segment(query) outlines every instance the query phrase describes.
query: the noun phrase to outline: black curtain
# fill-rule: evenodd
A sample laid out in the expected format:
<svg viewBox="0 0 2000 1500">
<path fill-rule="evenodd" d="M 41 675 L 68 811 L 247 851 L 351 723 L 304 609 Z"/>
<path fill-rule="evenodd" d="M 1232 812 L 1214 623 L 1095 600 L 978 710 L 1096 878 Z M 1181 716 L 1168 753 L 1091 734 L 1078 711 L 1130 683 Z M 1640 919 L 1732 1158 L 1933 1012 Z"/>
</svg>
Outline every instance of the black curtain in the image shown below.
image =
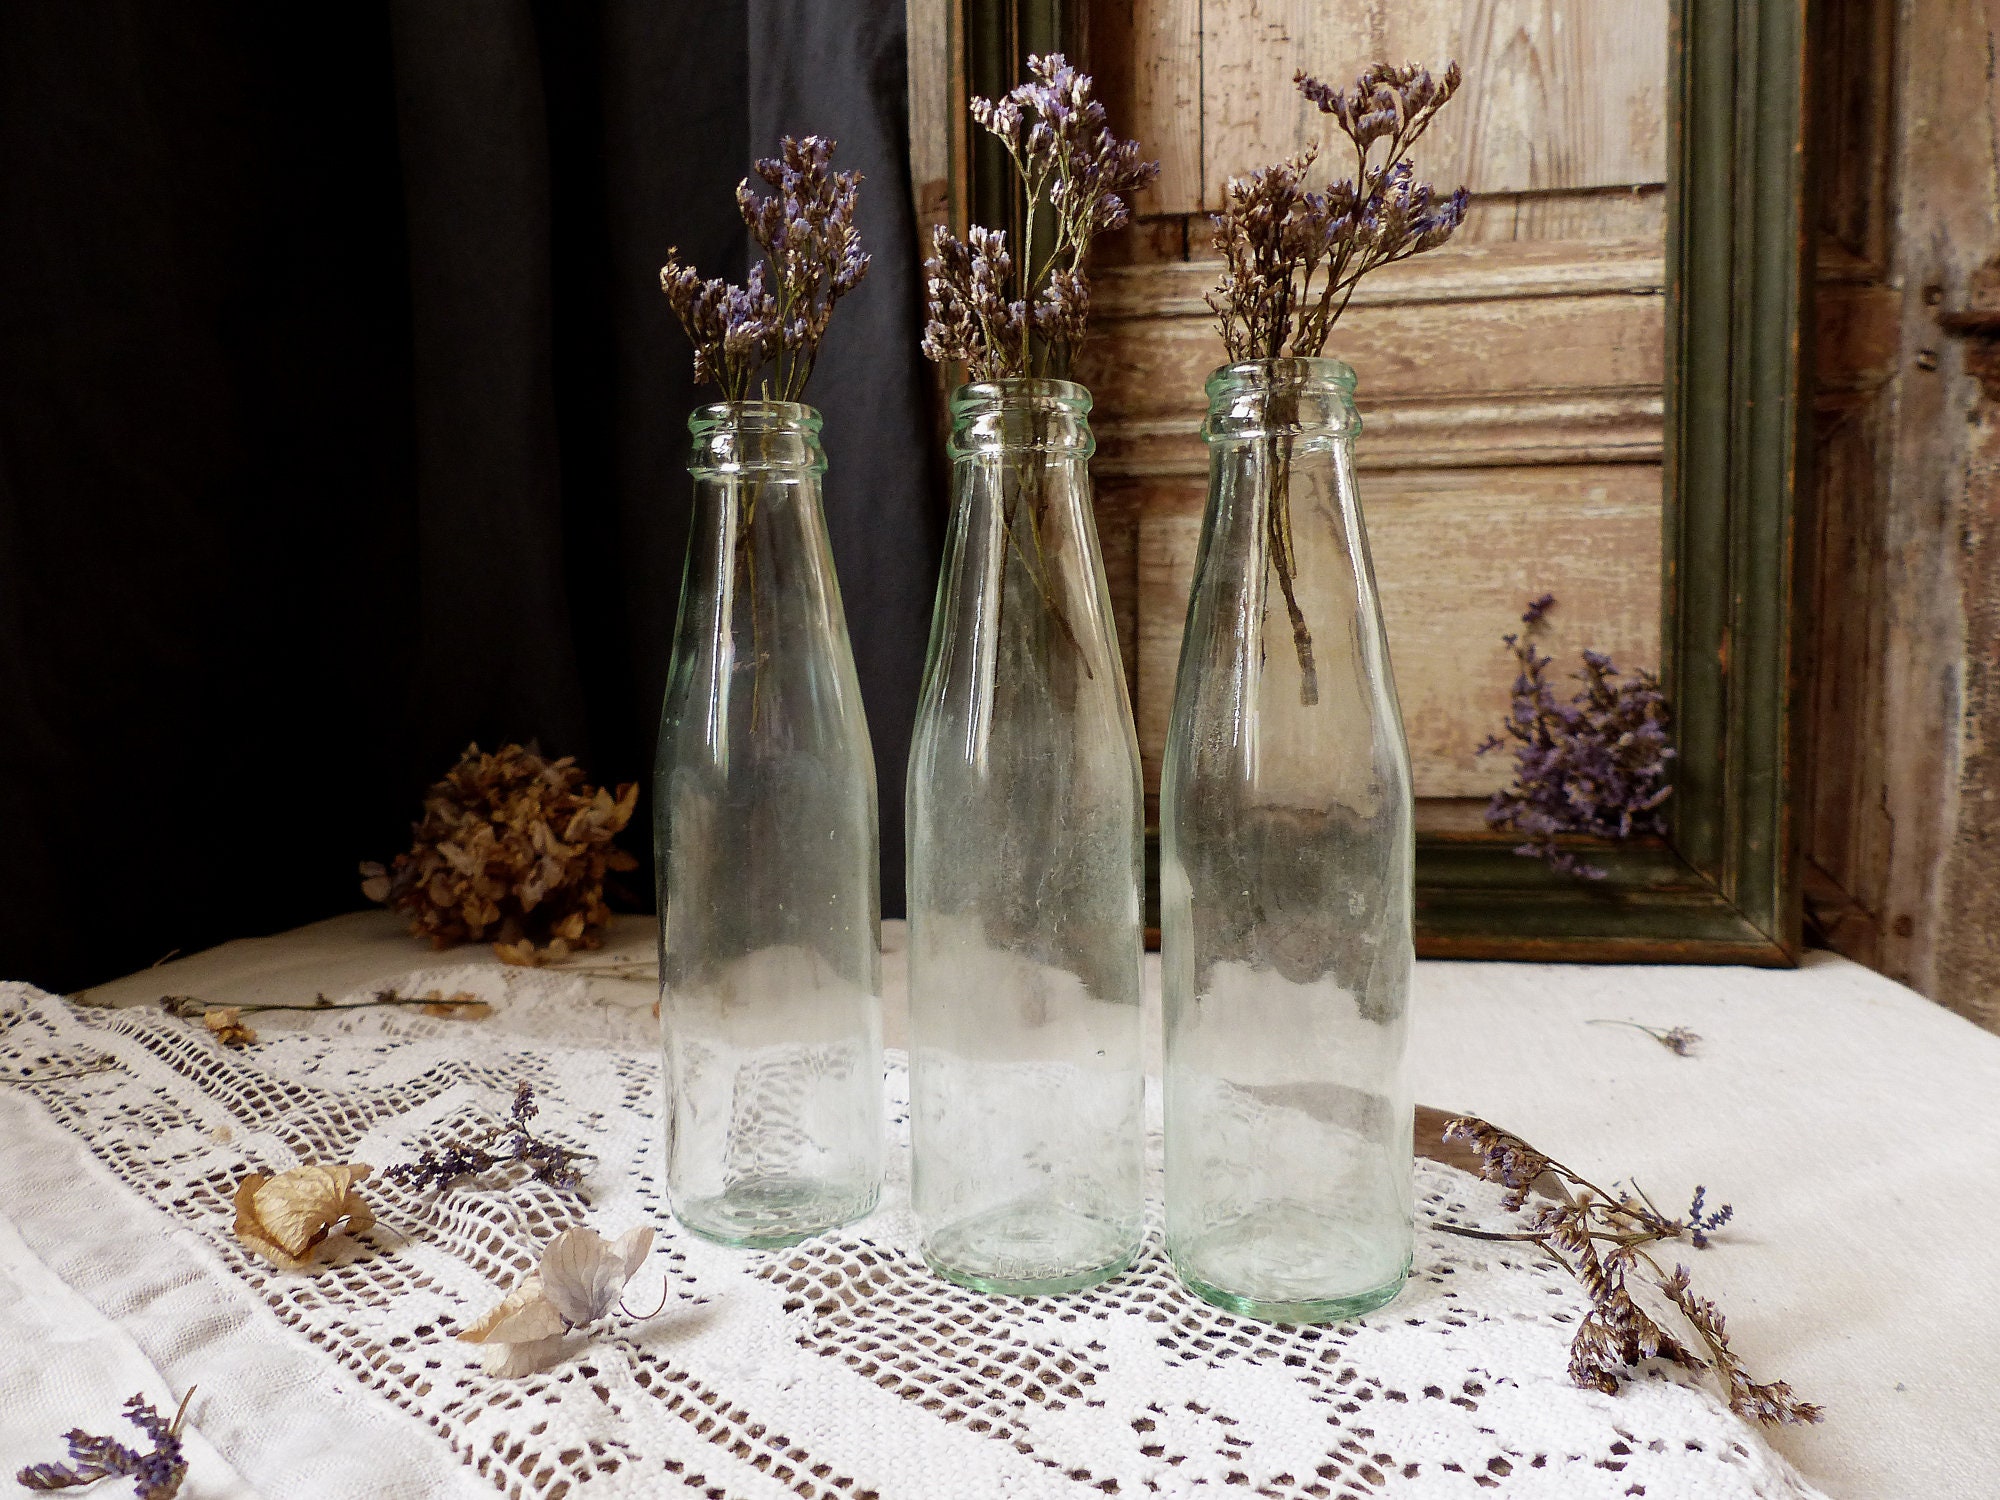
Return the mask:
<svg viewBox="0 0 2000 1500">
<path fill-rule="evenodd" d="M 231 937 L 272 931 L 360 905 L 354 864 L 402 849 L 422 791 L 469 741 L 538 740 L 605 782 L 647 781 L 686 543 L 689 352 L 656 284 L 669 245 L 710 274 L 742 275 L 747 253 L 732 189 L 781 132 L 835 135 L 838 163 L 866 173 L 860 221 L 875 267 L 837 316 L 809 396 L 826 414 L 828 516 L 880 772 L 885 913 L 901 912 L 903 774 L 941 530 L 916 345 L 918 292 L 905 137 L 903 0 L 593 0 L 414 0 L 333 6 L 0 3 L 0 974 L 66 990 Z"/>
</svg>

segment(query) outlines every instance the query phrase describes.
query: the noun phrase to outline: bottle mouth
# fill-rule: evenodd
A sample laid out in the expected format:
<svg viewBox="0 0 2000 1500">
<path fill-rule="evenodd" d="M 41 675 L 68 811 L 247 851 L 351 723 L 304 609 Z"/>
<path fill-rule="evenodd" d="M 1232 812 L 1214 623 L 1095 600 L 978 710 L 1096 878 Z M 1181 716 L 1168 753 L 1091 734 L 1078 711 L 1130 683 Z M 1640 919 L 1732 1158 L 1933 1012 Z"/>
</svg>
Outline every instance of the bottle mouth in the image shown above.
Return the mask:
<svg viewBox="0 0 2000 1500">
<path fill-rule="evenodd" d="M 818 410 L 804 403 L 762 400 L 716 402 L 696 409 L 688 418 L 693 454 L 690 468 L 695 474 L 766 473 L 804 470 L 823 471 L 827 463 L 820 442 L 822 420 Z"/>
<path fill-rule="evenodd" d="M 1014 377 L 999 380 L 972 382 L 959 386 L 950 398 L 953 417 L 961 417 L 995 407 L 1041 407 L 1079 417 L 1086 416 L 1092 408 L 1092 397 L 1087 388 L 1071 380 L 1043 377 Z"/>
<path fill-rule="evenodd" d="M 754 399 L 750 400 L 716 402 L 698 408 L 689 416 L 689 429 L 698 435 L 721 428 L 735 428 L 748 431 L 802 431 L 818 434 L 822 424 L 820 413 L 810 405 L 798 402 Z"/>
<path fill-rule="evenodd" d="M 1289 358 L 1238 362 L 1217 368 L 1205 384 L 1209 412 L 1200 430 L 1211 443 L 1261 437 L 1282 433 L 1305 436 L 1313 440 L 1343 438 L 1350 440 L 1359 435 L 1360 420 L 1352 400 L 1357 377 L 1346 363 L 1329 358 Z"/>
<path fill-rule="evenodd" d="M 1206 392 L 1212 401 L 1226 393 L 1277 388 L 1312 389 L 1329 388 L 1350 399 L 1358 382 L 1355 371 L 1343 361 L 1326 357 L 1289 357 L 1235 362 L 1217 368 L 1206 381 Z"/>
</svg>

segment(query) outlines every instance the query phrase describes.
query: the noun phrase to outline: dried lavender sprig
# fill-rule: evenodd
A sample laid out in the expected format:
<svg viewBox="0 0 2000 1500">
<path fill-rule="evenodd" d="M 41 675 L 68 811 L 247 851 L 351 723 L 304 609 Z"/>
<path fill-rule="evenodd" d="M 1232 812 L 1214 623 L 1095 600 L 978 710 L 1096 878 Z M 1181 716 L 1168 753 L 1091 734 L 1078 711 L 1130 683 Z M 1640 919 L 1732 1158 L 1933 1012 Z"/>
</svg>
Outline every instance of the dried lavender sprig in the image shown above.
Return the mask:
<svg viewBox="0 0 2000 1500">
<path fill-rule="evenodd" d="M 507 1120 L 493 1123 L 479 1138 L 458 1138 L 425 1148 L 413 1161 L 393 1164 L 384 1170 L 383 1179 L 412 1190 L 443 1189 L 468 1176 L 476 1176 L 506 1165 L 527 1165 L 534 1178 L 557 1189 L 582 1194 L 583 1161 L 591 1160 L 590 1154 L 535 1135 L 528 1126 L 540 1111 L 531 1083 L 523 1081 L 516 1089 Z"/>
<path fill-rule="evenodd" d="M 1527 836 L 1514 853 L 1545 860 L 1555 871 L 1589 879 L 1605 879 L 1606 871 L 1557 846 L 1556 836 L 1571 832 L 1616 840 L 1667 831 L 1661 806 L 1671 795 L 1667 764 L 1677 754 L 1669 742 L 1670 714 L 1657 674 L 1641 670 L 1626 676 L 1606 653 L 1583 650 L 1584 669 L 1572 676 L 1582 687 L 1564 703 L 1545 675 L 1553 659 L 1537 651 L 1531 636 L 1556 601 L 1546 593 L 1530 603 L 1522 617 L 1524 631 L 1502 637 L 1518 663 L 1509 713 L 1501 734 L 1489 736 L 1474 752 L 1481 755 L 1513 745 L 1516 777 L 1510 786 L 1494 794 L 1485 815 L 1490 827 L 1512 829 Z"/>
<path fill-rule="evenodd" d="M 736 192 L 739 211 L 766 259 L 751 266 L 742 287 L 720 278 L 704 280 L 671 249 L 660 274 L 661 287 L 694 347 L 695 380 L 717 385 L 728 401 L 747 400 L 757 388 L 765 399 L 800 400 L 837 301 L 856 287 L 871 264 L 853 224 L 862 174 L 831 169 L 834 141 L 818 136 L 782 138 L 779 156 L 757 160 L 753 170 L 772 191 L 761 195 L 745 177 Z"/>
<path fill-rule="evenodd" d="M 1667 1274 L 1645 1247 L 1685 1237 L 1698 1249 L 1706 1249 L 1710 1235 L 1734 1217 L 1729 1205 L 1707 1211 L 1705 1189 L 1697 1187 L 1686 1220 L 1667 1218 L 1634 1184 L 1634 1195 L 1615 1197 L 1516 1136 L 1475 1117 L 1448 1121 L 1443 1139 L 1466 1141 L 1480 1158 L 1480 1176 L 1506 1189 L 1503 1206 L 1514 1212 L 1525 1206 L 1529 1185 L 1544 1171 L 1552 1171 L 1574 1190 L 1568 1201 L 1540 1206 L 1524 1231 L 1489 1231 L 1443 1222 L 1437 1227 L 1464 1237 L 1536 1243 L 1576 1279 L 1593 1305 L 1572 1339 L 1570 1373 L 1575 1384 L 1615 1394 L 1637 1365 L 1657 1357 L 1694 1371 L 1714 1367 L 1733 1412 L 1766 1425 L 1819 1422 L 1823 1409 L 1798 1400 L 1786 1382 L 1754 1383 L 1730 1348 L 1722 1315 L 1712 1302 L 1692 1295 L 1684 1265 Z M 1634 1302 L 1626 1282 L 1631 1272 L 1640 1271 L 1676 1308 L 1708 1352 L 1706 1360 Z"/>
<path fill-rule="evenodd" d="M 30 1490 L 46 1492 L 92 1484 L 109 1477 L 132 1477 L 137 1500 L 175 1500 L 188 1469 L 181 1438 L 186 1412 L 195 1388 L 190 1387 L 170 1423 L 139 1393 L 124 1403 L 123 1414 L 151 1440 L 152 1448 L 143 1454 L 110 1438 L 89 1434 L 75 1427 L 66 1434 L 70 1463 L 30 1464 L 16 1474 L 17 1483 Z"/>
</svg>

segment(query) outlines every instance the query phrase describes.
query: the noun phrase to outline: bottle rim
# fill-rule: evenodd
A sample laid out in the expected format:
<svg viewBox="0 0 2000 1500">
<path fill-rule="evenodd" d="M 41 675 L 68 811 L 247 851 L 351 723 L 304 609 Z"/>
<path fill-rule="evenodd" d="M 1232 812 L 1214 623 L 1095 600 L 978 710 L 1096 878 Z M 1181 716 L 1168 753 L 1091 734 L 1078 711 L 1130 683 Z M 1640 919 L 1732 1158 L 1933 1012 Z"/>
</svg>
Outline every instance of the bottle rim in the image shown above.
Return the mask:
<svg viewBox="0 0 2000 1500">
<path fill-rule="evenodd" d="M 729 428 L 747 431 L 802 432 L 816 438 L 822 427 L 822 417 L 815 407 L 802 402 L 751 399 L 710 403 L 697 408 L 689 415 L 689 430 L 698 437 Z"/>
<path fill-rule="evenodd" d="M 1333 387 L 1344 396 L 1351 397 L 1358 379 L 1351 366 L 1338 359 L 1322 357 L 1291 357 L 1234 362 L 1218 367 L 1208 378 L 1205 389 L 1210 400 L 1251 387 L 1265 387 L 1284 382 L 1301 386 L 1321 385 Z"/>
<path fill-rule="evenodd" d="M 956 388 L 949 403 L 954 417 L 997 406 L 1045 404 L 1058 406 L 1077 416 L 1086 416 L 1092 408 L 1093 399 L 1088 389 L 1077 382 L 1053 377 L 1009 377 L 996 380 L 968 382 Z"/>
</svg>

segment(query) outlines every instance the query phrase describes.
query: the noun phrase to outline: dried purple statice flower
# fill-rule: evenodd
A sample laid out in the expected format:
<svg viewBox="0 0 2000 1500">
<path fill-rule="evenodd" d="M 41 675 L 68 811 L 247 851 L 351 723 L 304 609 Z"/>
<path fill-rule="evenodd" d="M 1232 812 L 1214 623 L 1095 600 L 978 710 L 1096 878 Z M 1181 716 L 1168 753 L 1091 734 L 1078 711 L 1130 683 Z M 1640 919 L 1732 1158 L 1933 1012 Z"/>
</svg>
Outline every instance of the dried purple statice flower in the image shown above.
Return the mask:
<svg viewBox="0 0 2000 1500">
<path fill-rule="evenodd" d="M 194 1391 L 190 1387 L 171 1423 L 137 1393 L 124 1404 L 123 1413 L 152 1443 L 151 1449 L 143 1454 L 108 1437 L 91 1435 L 73 1427 L 66 1435 L 70 1462 L 31 1464 L 18 1471 L 16 1481 L 27 1490 L 46 1492 L 93 1484 L 108 1477 L 132 1478 L 136 1500 L 175 1500 L 189 1467 L 180 1441 L 186 1412 Z"/>
<path fill-rule="evenodd" d="M 1224 209 L 1213 218 L 1226 266 L 1225 278 L 1208 299 L 1232 361 L 1319 356 L 1360 280 L 1375 269 L 1443 245 L 1462 223 L 1470 200 L 1464 187 L 1440 198 L 1430 183 L 1417 180 L 1408 152 L 1459 87 L 1461 74 L 1455 61 L 1438 77 L 1414 64 L 1399 69 L 1379 62 L 1363 72 L 1350 90 L 1338 90 L 1299 72 L 1294 80 L 1301 93 L 1331 119 L 1352 150 L 1353 173 L 1312 192 L 1306 180 L 1318 154 L 1316 147 L 1226 184 Z"/>
<path fill-rule="evenodd" d="M 752 266 L 741 288 L 719 278 L 705 281 L 672 250 L 660 274 L 662 289 L 695 348 L 695 380 L 720 386 L 726 400 L 743 401 L 759 386 L 764 399 L 795 401 L 801 397 L 837 301 L 856 287 L 870 266 L 854 225 L 861 174 L 831 170 L 834 142 L 817 135 L 802 139 L 782 138 L 780 156 L 756 161 L 755 173 L 772 191 L 761 195 L 743 178 L 736 193 L 739 212 L 767 260 Z"/>
<path fill-rule="evenodd" d="M 1713 1366 L 1724 1385 L 1730 1408 L 1741 1416 L 1768 1425 L 1818 1422 L 1822 1409 L 1797 1400 L 1785 1382 L 1754 1384 L 1730 1349 L 1721 1315 L 1712 1302 L 1692 1295 L 1685 1266 L 1666 1272 L 1646 1247 L 1686 1237 L 1698 1250 L 1707 1248 L 1710 1235 L 1734 1217 L 1729 1205 L 1708 1211 L 1704 1188 L 1697 1187 L 1686 1220 L 1668 1218 L 1634 1183 L 1632 1193 L 1615 1196 L 1513 1135 L 1481 1119 L 1463 1116 L 1445 1124 L 1443 1139 L 1468 1142 L 1480 1160 L 1479 1176 L 1506 1189 L 1502 1205 L 1511 1212 L 1525 1209 L 1530 1188 L 1546 1173 L 1553 1174 L 1555 1200 L 1537 1207 L 1523 1230 L 1493 1231 L 1442 1221 L 1436 1227 L 1467 1238 L 1531 1243 L 1539 1246 L 1575 1278 L 1592 1304 L 1572 1340 L 1569 1372 L 1576 1385 L 1613 1395 L 1644 1361 L 1662 1359 L 1696 1372 Z M 1706 1359 L 1634 1301 L 1627 1280 L 1636 1273 L 1672 1303 L 1709 1354 Z"/>
<path fill-rule="evenodd" d="M 1025 197 L 1024 238 L 1018 258 L 1010 252 L 1005 232 L 974 225 L 962 241 L 942 225 L 933 234 L 934 257 L 925 263 L 927 309 L 922 351 L 937 363 L 962 363 L 974 381 L 1066 374 L 1086 331 L 1091 296 L 1082 261 L 1094 237 L 1129 222 L 1129 198 L 1156 177 L 1159 164 L 1142 160 L 1138 143 L 1114 136 L 1090 76 L 1070 66 L 1061 53 L 1027 58 L 1029 80 L 997 100 L 975 97 L 970 105 L 974 120 L 1002 143 L 1014 165 Z M 1034 244 L 1036 220 L 1044 207 L 1052 213 L 1056 242 L 1044 252 Z"/>
<path fill-rule="evenodd" d="M 383 1179 L 410 1190 L 446 1188 L 464 1177 L 484 1174 L 496 1168 L 516 1164 L 527 1166 L 533 1178 L 559 1190 L 582 1194 L 583 1163 L 588 1154 L 533 1134 L 529 1124 L 540 1112 L 531 1084 L 524 1081 L 518 1086 L 506 1121 L 495 1121 L 477 1138 L 460 1137 L 424 1149 L 414 1161 L 392 1164 L 383 1171 Z"/>
<path fill-rule="evenodd" d="M 1417 176 L 1407 153 L 1459 87 L 1460 69 L 1452 62 L 1437 79 L 1422 67 L 1375 64 L 1362 73 L 1351 90 L 1340 91 L 1299 72 L 1294 83 L 1333 123 L 1352 149 L 1352 174 L 1314 190 L 1308 183 L 1320 153 L 1317 146 L 1226 183 L 1222 213 L 1212 216 L 1225 265 L 1224 278 L 1207 298 L 1231 362 L 1319 357 L 1361 278 L 1386 265 L 1443 245 L 1463 222 L 1469 200 L 1463 187 L 1443 197 Z M 1300 702 L 1309 707 L 1319 700 L 1312 631 L 1297 600 L 1290 511 L 1291 427 L 1296 423 L 1298 391 L 1280 387 L 1273 390 L 1266 419 L 1278 432 L 1263 441 L 1269 482 L 1266 527 L 1300 668 Z"/>
<path fill-rule="evenodd" d="M 1602 652 L 1583 650 L 1584 670 L 1572 675 L 1582 686 L 1565 704 L 1545 676 L 1554 659 L 1539 653 L 1530 637 L 1556 601 L 1544 594 L 1523 613 L 1523 632 L 1502 637 L 1518 663 L 1505 732 L 1490 736 L 1475 749 L 1481 755 L 1513 745 L 1515 782 L 1492 797 L 1485 816 L 1490 827 L 1513 829 L 1527 837 L 1515 853 L 1544 860 L 1558 872 L 1595 880 L 1607 872 L 1558 847 L 1558 834 L 1583 834 L 1617 840 L 1667 831 L 1661 805 L 1669 798 L 1668 763 L 1676 754 L 1669 742 L 1669 710 L 1656 673 L 1640 670 L 1627 676 Z"/>
</svg>

